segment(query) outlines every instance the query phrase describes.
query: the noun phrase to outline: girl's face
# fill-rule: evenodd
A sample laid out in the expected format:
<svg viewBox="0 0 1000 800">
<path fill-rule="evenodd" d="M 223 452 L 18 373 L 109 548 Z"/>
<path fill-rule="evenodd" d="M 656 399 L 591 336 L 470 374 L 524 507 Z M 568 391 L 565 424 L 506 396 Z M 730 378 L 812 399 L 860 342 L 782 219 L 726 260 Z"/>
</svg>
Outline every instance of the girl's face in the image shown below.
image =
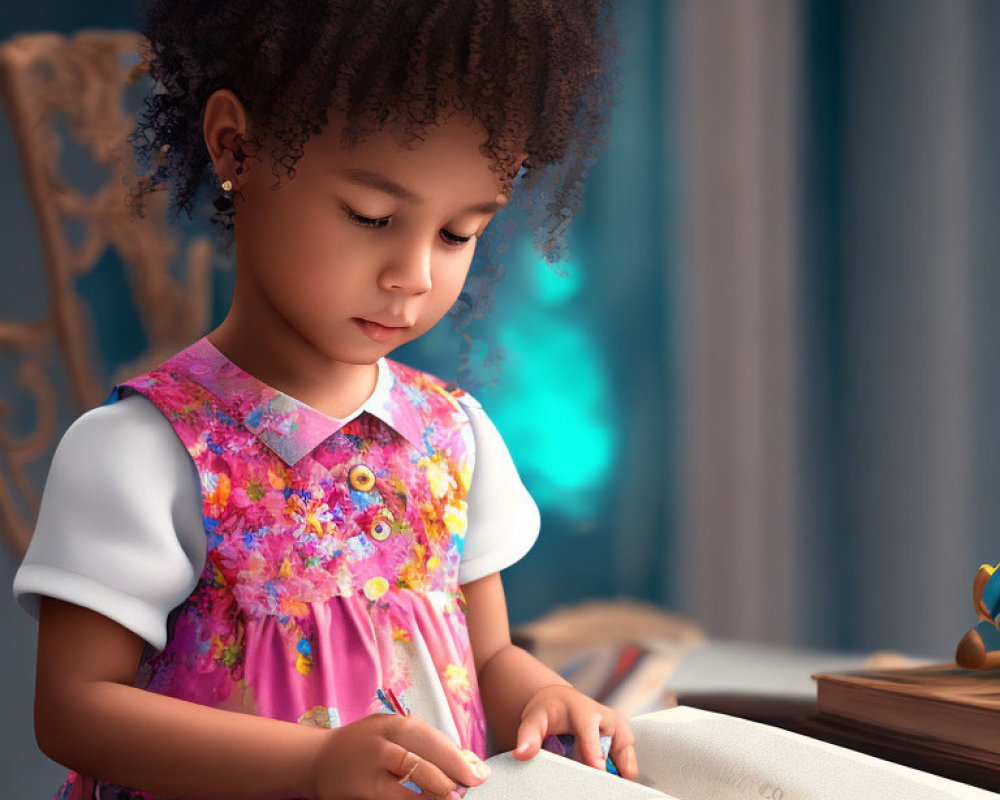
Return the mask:
<svg viewBox="0 0 1000 800">
<path fill-rule="evenodd" d="M 246 302 L 259 323 L 288 327 L 334 362 L 368 365 L 395 348 L 423 334 L 441 319 L 458 297 L 469 269 L 478 236 L 507 200 L 489 159 L 479 151 L 486 131 L 471 118 L 454 116 L 442 125 L 429 127 L 426 138 L 405 149 L 386 131 L 377 132 L 348 151 L 339 144 L 341 119 L 331 113 L 329 126 L 308 140 L 291 180 L 283 176 L 281 189 L 271 189 L 274 179 L 267 160 L 253 160 L 234 188 L 238 282 L 234 303 Z M 216 161 L 223 178 L 234 177 L 223 162 Z"/>
</svg>

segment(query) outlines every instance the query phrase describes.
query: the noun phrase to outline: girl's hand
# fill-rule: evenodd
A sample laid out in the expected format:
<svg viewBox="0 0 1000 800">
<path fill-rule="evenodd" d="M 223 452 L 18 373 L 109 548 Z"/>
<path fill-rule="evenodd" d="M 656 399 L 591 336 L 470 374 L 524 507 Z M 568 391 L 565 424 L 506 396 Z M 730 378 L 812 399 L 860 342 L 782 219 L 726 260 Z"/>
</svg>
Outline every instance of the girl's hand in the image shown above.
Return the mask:
<svg viewBox="0 0 1000 800">
<path fill-rule="evenodd" d="M 603 705 L 568 685 L 549 685 L 537 691 L 525 705 L 517 733 L 517 747 L 514 751 L 515 758 L 526 760 L 537 755 L 545 736 L 570 733 L 575 735 L 574 757 L 586 764 L 601 770 L 605 769 L 604 757 L 601 750 L 600 739 L 601 735 L 612 735 L 612 740 L 609 755 L 620 775 L 627 779 L 635 779 L 638 774 L 633 737 L 626 718 L 622 712 Z"/>
<path fill-rule="evenodd" d="M 311 783 L 315 800 L 409 800 L 427 796 L 452 800 L 465 794 L 462 786 L 480 785 L 488 777 L 489 768 L 470 751 L 462 751 L 443 733 L 420 718 L 381 713 L 367 716 L 347 725 L 330 730 L 328 739 L 315 759 Z M 408 779 L 420 787 L 424 794 L 419 794 L 399 783 L 408 773 Z M 473 770 L 481 765 L 482 776 Z"/>
</svg>

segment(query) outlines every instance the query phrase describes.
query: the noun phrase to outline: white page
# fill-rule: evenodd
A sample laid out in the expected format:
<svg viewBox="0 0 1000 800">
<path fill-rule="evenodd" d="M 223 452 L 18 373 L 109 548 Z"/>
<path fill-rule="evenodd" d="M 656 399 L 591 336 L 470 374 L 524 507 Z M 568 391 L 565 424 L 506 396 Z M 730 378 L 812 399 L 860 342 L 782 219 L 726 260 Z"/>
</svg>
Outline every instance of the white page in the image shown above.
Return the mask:
<svg viewBox="0 0 1000 800">
<path fill-rule="evenodd" d="M 537 755 L 526 761 L 517 761 L 509 751 L 486 759 L 491 771 L 490 777 L 480 786 L 470 788 L 465 795 L 466 800 L 568 800 L 668 800 L 669 796 L 655 790 L 542 749 Z"/>
<path fill-rule="evenodd" d="M 634 717 L 629 720 L 636 742 L 636 753 L 642 781 L 684 800 L 740 800 L 751 798 L 769 800 L 939 800 L 997 798 L 996 794 L 774 727 L 729 716 L 681 706 Z"/>
<path fill-rule="evenodd" d="M 629 721 L 634 737 L 640 776 L 633 782 L 543 750 L 524 763 L 508 752 L 487 759 L 492 774 L 485 783 L 466 792 L 468 800 L 648 800 L 671 798 L 678 800 L 856 800 L 976 800 L 998 798 L 996 794 L 776 728 L 720 714 L 684 707 L 677 707 L 632 717 Z"/>
</svg>

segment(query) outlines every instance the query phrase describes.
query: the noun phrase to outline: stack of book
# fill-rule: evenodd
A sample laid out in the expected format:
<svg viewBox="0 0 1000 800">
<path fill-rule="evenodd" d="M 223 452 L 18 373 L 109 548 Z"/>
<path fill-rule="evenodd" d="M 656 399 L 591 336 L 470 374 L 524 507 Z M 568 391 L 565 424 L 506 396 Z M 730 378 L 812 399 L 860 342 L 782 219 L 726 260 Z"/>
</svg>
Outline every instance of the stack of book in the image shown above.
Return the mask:
<svg viewBox="0 0 1000 800">
<path fill-rule="evenodd" d="M 813 675 L 817 683 L 817 713 L 801 727 L 801 731 L 872 753 L 889 757 L 942 774 L 962 777 L 986 788 L 1000 789 L 1000 669 L 970 671 L 949 663 L 898 669 L 867 670 Z"/>
</svg>

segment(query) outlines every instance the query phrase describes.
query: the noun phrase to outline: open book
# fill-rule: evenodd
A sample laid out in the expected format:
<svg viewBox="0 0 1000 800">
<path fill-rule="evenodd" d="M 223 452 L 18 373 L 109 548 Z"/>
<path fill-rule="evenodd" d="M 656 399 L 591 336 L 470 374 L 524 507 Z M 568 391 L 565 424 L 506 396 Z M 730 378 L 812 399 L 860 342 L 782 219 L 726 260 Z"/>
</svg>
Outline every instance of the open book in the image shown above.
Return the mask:
<svg viewBox="0 0 1000 800">
<path fill-rule="evenodd" d="M 544 750 L 528 761 L 517 761 L 509 751 L 486 759 L 492 773 L 485 783 L 466 792 L 466 800 L 636 800 L 673 798 L 679 800 L 850 800 L 869 798 L 880 800 L 936 800 L 997 798 L 996 794 L 773 727 L 724 715 L 681 706 L 630 717 L 640 775 L 633 782 Z"/>
</svg>

